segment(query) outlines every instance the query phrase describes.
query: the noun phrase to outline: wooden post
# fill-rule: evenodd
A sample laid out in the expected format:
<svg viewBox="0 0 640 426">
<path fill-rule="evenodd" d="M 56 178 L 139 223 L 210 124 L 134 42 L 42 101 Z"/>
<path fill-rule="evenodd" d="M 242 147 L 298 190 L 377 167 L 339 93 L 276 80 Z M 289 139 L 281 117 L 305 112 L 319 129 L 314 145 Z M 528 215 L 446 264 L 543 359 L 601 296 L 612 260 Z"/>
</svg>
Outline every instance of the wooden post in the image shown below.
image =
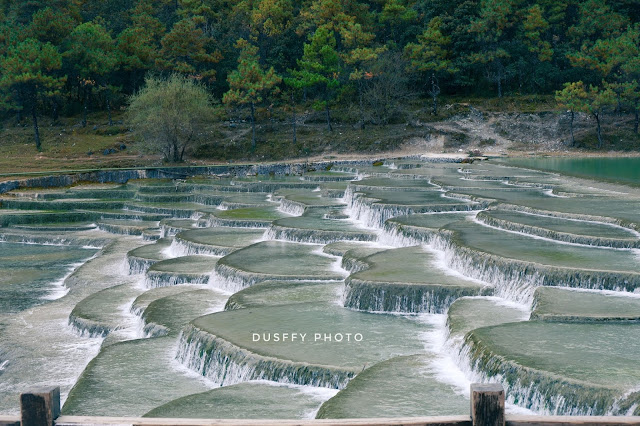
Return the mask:
<svg viewBox="0 0 640 426">
<path fill-rule="evenodd" d="M 21 426 L 53 426 L 55 420 L 60 414 L 60 387 L 48 387 L 31 390 L 20 395 L 21 407 Z"/>
<path fill-rule="evenodd" d="M 471 403 L 471 418 L 473 426 L 505 426 L 505 393 L 502 385 L 498 383 L 491 383 L 487 384 L 473 383 L 470 388 L 471 393 L 470 397 Z"/>
</svg>

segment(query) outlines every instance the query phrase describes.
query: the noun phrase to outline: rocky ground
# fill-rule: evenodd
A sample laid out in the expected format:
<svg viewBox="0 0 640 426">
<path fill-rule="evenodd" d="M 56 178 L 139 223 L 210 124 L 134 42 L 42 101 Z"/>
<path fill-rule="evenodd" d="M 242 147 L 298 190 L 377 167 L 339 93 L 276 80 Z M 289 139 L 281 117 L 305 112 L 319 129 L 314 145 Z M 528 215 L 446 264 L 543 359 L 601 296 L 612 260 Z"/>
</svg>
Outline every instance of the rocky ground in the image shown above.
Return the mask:
<svg viewBox="0 0 640 426">
<path fill-rule="evenodd" d="M 272 119 L 262 117 L 258 125 L 258 142 L 255 151 L 250 150 L 250 123 L 243 121 L 221 121 L 208 128 L 205 142 L 188 150 L 187 164 L 246 163 L 275 161 L 378 158 L 430 154 L 517 155 L 532 153 L 556 155 L 635 155 L 640 149 L 640 137 L 633 131 L 634 117 L 630 114 L 606 113 L 603 118 L 604 146 L 598 150 L 595 119 L 588 114 L 576 113 L 574 121 L 575 146 L 571 146 L 570 114 L 552 109 L 549 105 L 526 112 L 517 112 L 517 107 L 502 109 L 495 106 L 476 103 L 452 103 L 444 106 L 439 116 L 435 118 L 415 105 L 403 123 L 383 125 L 367 125 L 364 130 L 339 110 L 334 111 L 334 130 L 330 133 L 316 111 L 298 114 L 297 143 L 293 143 L 291 123 L 286 115 Z M 98 113 L 90 116 L 90 125 L 83 129 L 73 116 L 52 124 L 43 117 L 40 128 L 43 141 L 43 152 L 36 151 L 33 141 L 33 130 L 27 121 L 19 125 L 7 119 L 0 127 L 0 174 L 92 168 L 145 167 L 163 165 L 161 156 L 141 149 L 135 135 L 120 116 L 116 116 L 116 126 L 107 126 L 105 117 Z"/>
</svg>

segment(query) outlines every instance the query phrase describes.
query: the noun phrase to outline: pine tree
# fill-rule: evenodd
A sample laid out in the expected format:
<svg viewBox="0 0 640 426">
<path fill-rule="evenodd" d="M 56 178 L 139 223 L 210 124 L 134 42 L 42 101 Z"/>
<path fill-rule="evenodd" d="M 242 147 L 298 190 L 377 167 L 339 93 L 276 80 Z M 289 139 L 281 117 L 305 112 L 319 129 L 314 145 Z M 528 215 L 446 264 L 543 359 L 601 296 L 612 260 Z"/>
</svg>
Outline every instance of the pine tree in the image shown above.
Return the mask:
<svg viewBox="0 0 640 426">
<path fill-rule="evenodd" d="M 221 53 L 214 47 L 214 40 L 205 33 L 199 25 L 205 23 L 205 18 L 201 16 L 192 16 L 178 21 L 166 35 L 162 38 L 160 54 L 155 64 L 162 69 L 205 80 L 210 82 L 215 80 L 216 70 L 211 66 L 220 61 L 222 57 Z"/>
<path fill-rule="evenodd" d="M 132 11 L 132 25 L 123 30 L 118 36 L 116 40 L 116 52 L 120 66 L 128 75 L 129 85 L 132 92 L 137 88 L 140 81 L 142 80 L 144 73 L 153 68 L 159 56 L 160 44 L 160 40 L 165 32 L 164 25 L 157 18 L 153 16 L 153 8 L 147 3 L 141 1 Z"/>
<path fill-rule="evenodd" d="M 242 38 L 236 41 L 236 48 L 240 50 L 237 69 L 232 72 L 228 75 L 228 81 L 230 88 L 223 98 L 223 102 L 227 104 L 246 105 L 250 105 L 252 130 L 252 150 L 255 150 L 256 144 L 255 109 L 256 104 L 260 103 L 267 94 L 275 89 L 282 80 L 275 72 L 273 68 L 266 70 L 261 67 L 258 52 L 258 48 Z"/>
<path fill-rule="evenodd" d="M 558 104 L 562 108 L 566 108 L 570 114 L 570 124 L 571 146 L 575 146 L 574 125 L 575 113 L 583 110 L 584 112 L 587 94 L 583 82 L 579 81 L 580 82 L 571 82 L 565 83 L 563 90 L 556 91 L 555 98 Z"/>
<path fill-rule="evenodd" d="M 84 128 L 87 124 L 88 101 L 94 86 L 105 86 L 107 76 L 115 70 L 117 65 L 117 59 L 114 42 L 104 26 L 97 22 L 87 22 L 76 27 L 69 36 L 68 48 L 63 55 L 67 62 L 67 66 L 74 78 L 75 82 L 82 90 L 83 114 L 82 124 Z M 110 113 L 110 102 L 107 96 L 107 109 Z"/>
<path fill-rule="evenodd" d="M 604 108 L 611 105 L 614 101 L 614 94 L 612 90 L 604 85 L 602 87 L 591 85 L 587 87 L 582 81 L 572 83 L 566 83 L 563 90 L 556 92 L 556 98 L 563 107 L 569 108 L 573 116 L 573 112 L 583 112 L 591 114 L 596 119 L 597 131 L 598 148 L 601 149 L 604 143 L 602 135 L 602 117 Z M 574 144 L 573 134 L 572 130 L 572 141 Z"/>
<path fill-rule="evenodd" d="M 303 56 L 298 62 L 298 69 L 293 72 L 293 77 L 299 81 L 299 86 L 305 88 L 318 87 L 322 94 L 322 99 L 317 101 L 314 106 L 318 109 L 324 108 L 326 113 L 327 129 L 332 132 L 330 109 L 330 104 L 333 95 L 332 91 L 340 86 L 339 78 L 340 70 L 340 58 L 336 49 L 336 41 L 332 32 L 327 27 L 319 27 L 310 37 L 309 43 L 305 43 Z"/>
<path fill-rule="evenodd" d="M 29 104 L 33 122 L 34 138 L 37 150 L 41 151 L 41 143 L 37 118 L 37 108 L 39 99 L 44 96 L 53 96 L 64 84 L 65 78 L 57 76 L 55 71 L 60 69 L 62 65 L 62 57 L 55 47 L 49 43 L 43 43 L 34 39 L 26 39 L 10 49 L 5 57 L 0 60 L 0 89 L 18 92 L 23 100 L 27 99 Z M 18 108 L 23 107 L 18 104 Z"/>
<path fill-rule="evenodd" d="M 430 82 L 430 89 L 427 91 L 432 98 L 432 114 L 437 116 L 437 110 L 438 106 L 437 99 L 441 91 L 439 83 L 439 79 L 443 76 L 452 74 L 457 71 L 450 58 L 451 54 L 448 48 L 451 43 L 451 38 L 442 34 L 442 18 L 436 17 L 429 22 L 428 28 L 418 37 L 418 43 L 410 43 L 405 47 L 405 51 L 411 60 L 411 68 L 415 70 L 426 72 L 429 74 Z"/>
<path fill-rule="evenodd" d="M 470 30 L 476 37 L 479 49 L 470 55 L 471 62 L 485 66 L 487 79 L 497 85 L 497 94 L 500 99 L 503 95 L 503 84 L 507 78 L 507 63 L 512 56 L 508 49 L 511 36 L 510 31 L 514 24 L 515 4 L 518 0 L 481 0 L 479 17 L 471 23 Z"/>
</svg>

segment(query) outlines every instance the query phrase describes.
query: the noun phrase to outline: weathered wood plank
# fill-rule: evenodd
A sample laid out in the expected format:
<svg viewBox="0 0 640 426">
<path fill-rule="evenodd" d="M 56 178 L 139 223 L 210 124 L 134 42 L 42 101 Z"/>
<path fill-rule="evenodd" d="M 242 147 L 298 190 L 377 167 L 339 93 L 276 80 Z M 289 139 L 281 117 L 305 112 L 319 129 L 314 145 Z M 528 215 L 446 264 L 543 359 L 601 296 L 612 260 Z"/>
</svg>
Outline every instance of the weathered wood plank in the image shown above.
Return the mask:
<svg viewBox="0 0 640 426">
<path fill-rule="evenodd" d="M 110 425 L 167 426 L 171 425 L 180 426 L 235 426 L 243 425 L 256 426 L 334 426 L 342 425 L 349 426 L 393 426 L 397 425 L 412 426 L 471 426 L 470 416 L 448 416 L 430 417 L 375 419 L 297 420 L 273 420 L 221 419 L 184 419 L 109 417 L 71 416 L 60 416 L 56 422 L 56 426 Z"/>
<path fill-rule="evenodd" d="M 640 425 L 640 417 L 636 416 L 623 417 L 621 416 L 533 416 L 511 415 L 507 417 L 506 426 L 580 426 L 585 425 L 596 426 L 621 426 Z"/>
<path fill-rule="evenodd" d="M 20 426 L 20 417 L 18 416 L 0 416 L 0 426 Z"/>
<path fill-rule="evenodd" d="M 328 426 L 332 425 L 359 426 L 388 426 L 395 425 L 418 426 L 471 426 L 470 416 L 425 417 L 417 418 L 317 420 L 276 420 L 194 419 L 109 417 L 73 416 L 60 416 L 56 422 L 56 426 L 112 425 L 166 426 L 170 425 L 181 426 L 237 426 L 241 425 L 260 426 L 274 426 L 278 425 L 289 426 Z M 635 425 L 640 426 L 640 417 L 618 417 L 608 416 L 604 417 L 590 416 L 535 416 L 507 415 L 506 420 L 506 426 L 596 426 L 628 426 Z"/>
</svg>

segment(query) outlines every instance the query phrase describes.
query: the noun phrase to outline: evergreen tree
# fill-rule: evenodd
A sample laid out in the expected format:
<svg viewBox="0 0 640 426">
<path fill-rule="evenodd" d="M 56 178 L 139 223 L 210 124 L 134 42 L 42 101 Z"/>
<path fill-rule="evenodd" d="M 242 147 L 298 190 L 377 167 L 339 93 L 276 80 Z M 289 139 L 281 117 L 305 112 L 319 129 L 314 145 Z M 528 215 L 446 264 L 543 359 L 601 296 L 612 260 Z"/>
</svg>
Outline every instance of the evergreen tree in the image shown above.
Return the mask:
<svg viewBox="0 0 640 426">
<path fill-rule="evenodd" d="M 298 69 L 293 74 L 295 79 L 299 80 L 299 86 L 305 88 L 319 88 L 322 98 L 313 105 L 318 109 L 325 108 L 328 131 L 332 131 L 330 108 L 330 103 L 333 97 L 333 91 L 339 87 L 340 83 L 339 79 L 340 69 L 340 58 L 336 49 L 336 41 L 332 32 L 327 27 L 319 27 L 310 37 L 309 43 L 305 43 L 303 56 L 298 62 Z"/>
<path fill-rule="evenodd" d="M 503 96 L 503 85 L 507 78 L 507 64 L 512 58 L 509 48 L 511 40 L 511 30 L 514 24 L 514 14 L 517 0 L 481 0 L 479 17 L 473 21 L 470 27 L 470 31 L 475 34 L 478 49 L 470 55 L 471 62 L 485 66 L 486 77 L 489 81 L 495 83 L 497 88 L 497 94 L 499 98 Z"/>
<path fill-rule="evenodd" d="M 43 43 L 34 39 L 26 39 L 10 49 L 5 57 L 0 60 L 0 88 L 18 93 L 21 100 L 28 100 L 33 122 L 34 138 L 37 150 L 41 151 L 41 143 L 37 118 L 37 110 L 38 102 L 41 97 L 52 96 L 64 85 L 64 78 L 56 75 L 55 71 L 60 69 L 62 65 L 62 57 L 55 47 L 49 43 Z M 13 107 L 22 108 L 22 104 Z"/>
<path fill-rule="evenodd" d="M 74 78 L 74 82 L 82 91 L 83 116 L 82 121 L 83 128 L 87 125 L 88 102 L 93 88 L 97 86 L 106 87 L 108 76 L 116 69 L 117 63 L 114 41 L 103 25 L 97 22 L 89 22 L 78 25 L 69 36 L 68 48 L 63 55 L 67 63 L 66 67 Z M 106 106 L 110 114 L 110 101 L 107 94 Z"/>
<path fill-rule="evenodd" d="M 194 16 L 179 20 L 162 39 L 160 53 L 155 65 L 162 69 L 205 80 L 210 82 L 215 80 L 216 72 L 212 65 L 222 60 L 221 53 L 215 48 L 213 39 L 206 34 L 199 25 L 207 21 L 201 16 Z"/>
<path fill-rule="evenodd" d="M 405 50 L 411 60 L 411 68 L 418 71 L 428 72 L 431 85 L 428 92 L 432 99 L 432 114 L 437 116 L 437 110 L 438 106 L 437 99 L 441 91 L 439 83 L 439 79 L 446 75 L 451 75 L 457 71 L 452 62 L 450 52 L 448 49 L 451 43 L 451 38 L 442 34 L 442 20 L 438 17 L 431 20 L 426 30 L 418 38 L 418 43 L 408 43 Z"/>
<path fill-rule="evenodd" d="M 273 67 L 265 71 L 259 62 L 258 48 L 247 41 L 243 39 L 239 39 L 236 44 L 236 48 L 240 50 L 237 69 L 228 75 L 228 79 L 230 90 L 223 96 L 223 102 L 228 104 L 245 105 L 249 105 L 251 113 L 252 135 L 252 151 L 256 146 L 255 106 L 262 101 L 264 96 L 275 89 L 282 80 L 275 72 Z"/>
<path fill-rule="evenodd" d="M 584 112 L 590 114 L 596 119 L 598 148 L 602 148 L 604 143 L 602 135 L 602 118 L 604 108 L 611 105 L 614 101 L 614 94 L 612 90 L 605 85 L 602 87 L 592 85 L 587 87 L 582 81 L 572 83 L 567 83 L 562 91 L 556 92 L 556 98 L 561 105 L 570 109 L 571 112 Z M 574 144 L 573 134 L 572 130 L 572 141 Z"/>
</svg>

